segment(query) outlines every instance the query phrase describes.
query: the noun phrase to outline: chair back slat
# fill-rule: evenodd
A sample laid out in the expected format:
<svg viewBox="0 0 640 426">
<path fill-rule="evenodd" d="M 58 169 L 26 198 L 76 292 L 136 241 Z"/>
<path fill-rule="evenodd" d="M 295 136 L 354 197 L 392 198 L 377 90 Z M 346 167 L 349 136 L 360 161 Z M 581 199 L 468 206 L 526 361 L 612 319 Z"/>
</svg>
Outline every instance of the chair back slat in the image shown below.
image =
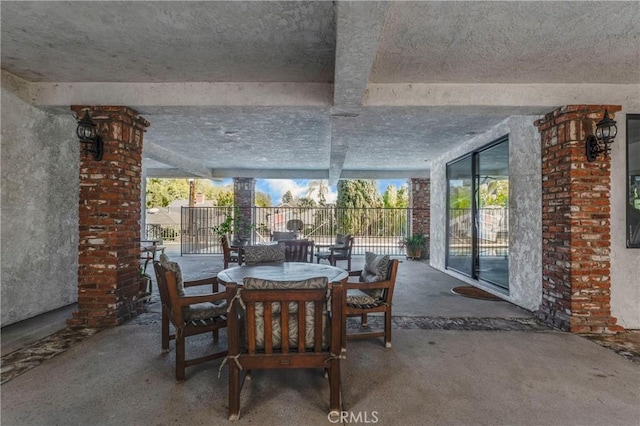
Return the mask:
<svg viewBox="0 0 640 426">
<path fill-rule="evenodd" d="M 264 315 L 263 314 L 264 334 L 264 350 L 266 354 L 271 354 L 273 347 L 273 323 L 270 319 L 272 318 L 272 303 L 263 303 Z"/>
<path fill-rule="evenodd" d="M 167 269 L 163 267 L 159 262 L 154 262 L 154 268 L 156 275 L 156 279 L 158 288 L 160 295 L 161 300 L 161 304 L 168 308 L 172 307 L 171 306 L 169 296 L 167 288 L 166 275 Z"/>
<path fill-rule="evenodd" d="M 396 279 L 398 269 L 399 261 L 396 259 L 392 259 L 390 262 L 387 281 L 391 282 L 388 287 L 384 289 L 383 294 L 383 299 L 386 303 L 391 304 L 393 296 Z"/>
<path fill-rule="evenodd" d="M 170 315 L 173 323 L 182 323 L 182 313 L 178 303 L 179 296 L 177 290 L 177 285 L 175 273 L 166 268 L 159 262 L 154 262 L 154 268 L 162 305 L 166 308 Z"/>
<path fill-rule="evenodd" d="M 255 324 L 255 303 L 250 303 L 246 304 L 247 326 L 247 346 L 249 354 L 256 354 L 256 331 L 255 326 L 250 326 Z"/>
<path fill-rule="evenodd" d="M 283 242 L 285 246 L 285 256 L 287 262 L 306 262 L 308 263 L 313 262 L 314 252 L 314 242 L 309 240 L 288 240 Z"/>
</svg>

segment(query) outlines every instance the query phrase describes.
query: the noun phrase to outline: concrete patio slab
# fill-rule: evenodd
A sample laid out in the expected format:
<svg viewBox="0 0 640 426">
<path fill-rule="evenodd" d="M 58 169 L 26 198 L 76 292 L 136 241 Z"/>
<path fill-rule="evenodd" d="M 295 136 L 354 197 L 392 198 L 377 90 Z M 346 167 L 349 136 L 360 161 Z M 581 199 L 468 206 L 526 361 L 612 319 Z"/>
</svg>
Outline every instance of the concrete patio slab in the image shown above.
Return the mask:
<svg viewBox="0 0 640 426">
<path fill-rule="evenodd" d="M 596 344 L 574 335 L 557 332 L 533 332 L 406 330 L 394 330 L 394 347 L 386 350 L 378 340 L 349 342 L 342 376 L 344 409 L 349 415 L 375 417 L 380 425 L 460 425 L 464 424 L 511 425 L 636 425 L 640 414 L 640 368 L 635 364 Z M 159 324 L 139 321 L 101 332 L 2 386 L 2 423 L 9 425 L 93 424 L 112 425 L 227 424 L 227 368 L 223 366 L 218 379 L 219 361 L 188 368 L 186 382 L 177 385 L 174 378 L 174 353 L 160 354 Z M 242 391 L 240 424 L 289 425 L 332 424 L 327 417 L 328 385 L 319 370 L 256 372 Z M 201 335 L 193 339 L 188 348 L 192 353 L 211 349 L 210 339 Z"/>
<path fill-rule="evenodd" d="M 555 331 L 537 322 L 531 313 L 509 303 L 466 298 L 452 293 L 450 289 L 463 283 L 430 267 L 424 262 L 403 260 L 400 266 L 395 295 L 392 348 L 385 349 L 381 339 L 349 341 L 342 372 L 344 423 L 375 423 L 383 425 L 636 425 L 640 416 L 640 365 L 580 336 Z M 187 369 L 187 381 L 181 384 L 174 382 L 175 352 L 160 353 L 160 306 L 156 295 L 145 313 L 120 326 L 78 339 L 48 360 L 43 355 L 51 343 L 35 342 L 25 356 L 27 362 L 35 362 L 36 368 L 26 369 L 2 385 L 2 423 L 9 425 L 121 425 L 216 424 L 227 423 L 227 367 L 220 368 L 220 360 Z M 282 371 L 255 372 L 242 391 L 240 424 L 289 425 L 332 424 L 338 420 L 327 418 L 328 386 L 320 371 Z M 3 356 L 8 345 L 23 345 L 20 334 L 32 336 L 65 326 L 59 311 L 26 324 L 18 324 L 2 329 Z M 181 256 L 171 249 L 168 253 L 180 263 L 188 280 L 217 274 L 222 265 L 220 256 Z M 214 350 L 209 336 L 190 337 L 187 349 L 192 356 Z M 217 346 L 226 346 L 226 331 Z M 354 269 L 360 267 L 363 259 L 354 260 Z"/>
</svg>

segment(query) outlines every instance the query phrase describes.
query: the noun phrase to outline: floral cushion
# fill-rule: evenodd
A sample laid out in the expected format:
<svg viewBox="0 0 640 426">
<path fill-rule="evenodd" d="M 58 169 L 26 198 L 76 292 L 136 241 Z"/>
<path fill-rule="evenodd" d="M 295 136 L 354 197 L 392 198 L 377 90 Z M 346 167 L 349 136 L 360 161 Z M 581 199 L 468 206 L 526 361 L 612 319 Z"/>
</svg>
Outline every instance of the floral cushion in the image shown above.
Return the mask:
<svg viewBox="0 0 640 426">
<path fill-rule="evenodd" d="M 383 281 L 387 280 L 390 261 L 389 255 L 377 255 L 371 252 L 365 252 L 365 265 L 359 279 L 360 282 L 367 282 L 367 283 Z M 383 289 L 369 289 L 362 291 L 378 301 L 382 298 Z"/>
<path fill-rule="evenodd" d="M 250 264 L 276 262 L 285 262 L 285 248 L 284 244 L 275 244 L 273 245 L 263 245 L 247 246 L 243 248 L 245 257 L 245 264 Z"/>
<path fill-rule="evenodd" d="M 378 300 L 359 290 L 351 290 L 351 289 L 347 291 L 346 302 L 347 304 L 358 305 L 375 305 Z"/>
<path fill-rule="evenodd" d="M 204 320 L 227 314 L 226 313 L 226 302 L 222 302 L 219 304 L 215 304 L 208 302 L 204 302 L 182 307 L 183 321 Z M 159 260 L 162 266 L 168 270 L 174 272 L 176 279 L 176 285 L 178 296 L 183 297 L 187 295 L 184 289 L 184 284 L 180 267 L 178 263 L 173 261 L 170 261 L 168 256 L 163 253 L 160 256 Z"/>
<path fill-rule="evenodd" d="M 175 273 L 176 281 L 176 286 L 178 294 L 181 298 L 185 295 L 184 286 L 182 275 L 180 267 L 178 263 L 173 261 L 170 261 L 168 256 L 166 254 L 162 253 L 159 258 L 160 264 L 166 269 Z"/>
<path fill-rule="evenodd" d="M 250 290 L 261 289 L 326 289 L 328 285 L 327 277 L 319 277 L 301 281 L 275 281 L 246 277 L 244 281 L 244 289 Z M 306 302 L 305 307 L 305 348 L 314 348 L 315 322 L 315 307 L 313 302 Z M 279 302 L 272 302 L 272 347 L 277 348 L 281 347 L 282 334 L 281 307 Z M 289 334 L 289 348 L 298 348 L 298 322 L 297 318 L 298 306 L 297 302 L 290 302 L 289 307 L 289 318 L 288 322 Z M 260 349 L 264 349 L 264 308 L 263 303 L 256 303 L 255 310 L 256 346 Z M 322 326 L 323 332 L 322 345 L 325 350 L 328 346 L 330 330 L 327 326 L 327 303 L 323 303 Z"/>
<path fill-rule="evenodd" d="M 218 304 L 207 302 L 188 305 L 183 310 L 184 321 L 204 320 L 224 315 L 227 313 L 227 305 L 225 301 Z"/>
</svg>

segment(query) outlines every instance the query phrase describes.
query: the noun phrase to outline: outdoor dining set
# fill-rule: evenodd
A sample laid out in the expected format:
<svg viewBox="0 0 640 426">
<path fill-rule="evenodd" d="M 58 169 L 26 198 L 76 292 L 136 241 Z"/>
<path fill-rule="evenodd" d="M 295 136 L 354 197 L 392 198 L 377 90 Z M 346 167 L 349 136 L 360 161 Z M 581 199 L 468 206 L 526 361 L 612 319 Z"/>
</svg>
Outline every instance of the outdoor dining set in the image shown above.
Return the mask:
<svg viewBox="0 0 640 426">
<path fill-rule="evenodd" d="M 329 414 L 341 412 L 341 361 L 345 359 L 347 351 L 347 339 L 382 337 L 386 347 L 391 347 L 391 305 L 399 261 L 367 251 L 362 271 L 351 271 L 351 256 L 354 240 L 350 235 L 338 235 L 334 244 L 315 251 L 313 241 L 282 238 L 276 236 L 275 243 L 232 247 L 226 237 L 220 238 L 224 251 L 224 269 L 214 277 L 193 281 L 183 281 L 180 265 L 163 253 L 154 264 L 162 308 L 162 350 L 169 353 L 171 340 L 175 340 L 175 373 L 177 382 L 185 381 L 185 368 L 222 357 L 222 366 L 228 365 L 229 419 L 238 419 L 240 412 L 240 394 L 244 381 L 250 378 L 253 370 L 302 368 L 323 370 L 329 384 Z M 222 329 L 226 329 L 227 345 L 217 344 L 217 352 L 194 358 L 186 358 L 186 337 L 210 332 L 216 344 Z M 376 313 L 384 314 L 384 327 L 380 330 L 369 329 L 367 315 Z M 360 323 L 356 329 L 347 328 L 347 317 L 360 317 Z M 189 293 L 189 288 L 211 286 L 211 293 Z M 336 266 L 339 259 L 347 262 L 347 270 Z"/>
</svg>

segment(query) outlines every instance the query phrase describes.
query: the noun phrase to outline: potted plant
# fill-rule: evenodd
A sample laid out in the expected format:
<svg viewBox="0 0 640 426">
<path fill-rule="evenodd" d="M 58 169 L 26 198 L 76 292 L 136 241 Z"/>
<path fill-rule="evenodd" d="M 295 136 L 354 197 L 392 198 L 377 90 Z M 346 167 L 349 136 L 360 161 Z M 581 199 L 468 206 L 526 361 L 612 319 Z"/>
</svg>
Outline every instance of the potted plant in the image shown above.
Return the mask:
<svg viewBox="0 0 640 426">
<path fill-rule="evenodd" d="M 417 259 L 421 258 L 422 254 L 422 249 L 426 248 L 426 238 L 424 234 L 413 234 L 415 235 L 405 237 L 400 241 L 399 246 L 402 248 L 406 248 L 406 252 L 407 258 L 412 259 Z"/>
<path fill-rule="evenodd" d="M 226 236 L 227 240 L 237 246 L 240 245 L 245 245 L 249 243 L 249 239 L 240 237 L 238 235 L 242 235 L 253 228 L 252 224 L 247 224 L 240 215 L 236 207 L 235 215 L 227 213 L 225 219 L 218 225 L 211 228 L 213 232 L 218 235 L 219 239 L 224 236 Z M 236 239 L 232 241 L 231 236 L 232 233 L 236 235 Z M 238 216 L 238 220 L 233 218 Z"/>
<path fill-rule="evenodd" d="M 213 232 L 219 236 L 217 237 L 221 237 L 226 236 L 228 240 L 233 230 L 233 225 L 234 219 L 231 214 L 226 214 L 225 220 L 216 226 L 212 227 Z"/>
</svg>

